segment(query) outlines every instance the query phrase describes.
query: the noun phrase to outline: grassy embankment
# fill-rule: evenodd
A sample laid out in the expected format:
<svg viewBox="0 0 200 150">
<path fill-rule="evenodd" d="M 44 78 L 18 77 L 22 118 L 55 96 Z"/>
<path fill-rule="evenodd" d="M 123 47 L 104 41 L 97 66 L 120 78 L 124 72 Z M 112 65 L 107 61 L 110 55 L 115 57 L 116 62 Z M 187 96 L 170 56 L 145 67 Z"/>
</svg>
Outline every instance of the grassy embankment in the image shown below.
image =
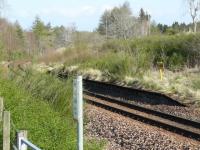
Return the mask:
<svg viewBox="0 0 200 150">
<path fill-rule="evenodd" d="M 91 76 L 100 80 L 105 80 L 113 82 L 116 81 L 120 81 L 132 86 L 142 88 L 159 91 L 177 97 L 184 102 L 199 105 L 200 101 L 200 90 L 198 85 L 200 73 L 199 68 L 195 67 L 200 64 L 200 47 L 199 43 L 200 39 L 200 34 L 180 34 L 182 35 L 164 36 L 155 36 L 137 39 L 127 40 L 109 40 L 100 47 L 98 51 L 94 51 L 86 47 L 70 49 L 61 54 L 48 55 L 48 57 L 43 57 L 40 61 L 50 64 L 57 62 L 58 63 L 65 63 L 65 70 L 82 73 L 86 76 Z M 161 60 L 164 64 L 165 68 L 164 78 L 161 82 L 157 65 Z"/>
<path fill-rule="evenodd" d="M 72 97 L 72 80 L 70 79 L 62 82 L 52 76 L 30 72 L 25 74 L 21 73 L 18 75 L 12 74 L 9 78 L 5 78 L 3 73 L 1 71 L 0 76 L 0 96 L 4 97 L 5 109 L 11 111 L 12 127 L 11 141 L 14 142 L 15 132 L 17 130 L 23 129 L 28 130 L 28 137 L 32 142 L 40 147 L 40 148 L 48 150 L 65 150 L 63 149 L 76 150 L 76 124 L 72 117 L 71 103 Z M 97 142 L 93 140 L 85 140 L 85 149 L 92 150 L 99 150 L 103 148 L 105 142 Z M 2 142 L 0 146 L 2 147 Z"/>
</svg>

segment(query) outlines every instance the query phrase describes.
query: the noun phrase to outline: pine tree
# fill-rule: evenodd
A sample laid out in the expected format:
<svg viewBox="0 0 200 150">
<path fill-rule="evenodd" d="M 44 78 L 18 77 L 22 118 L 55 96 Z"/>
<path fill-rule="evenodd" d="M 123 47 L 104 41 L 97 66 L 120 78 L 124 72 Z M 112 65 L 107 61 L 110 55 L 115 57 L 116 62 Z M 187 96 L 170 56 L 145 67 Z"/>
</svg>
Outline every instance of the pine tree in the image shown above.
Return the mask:
<svg viewBox="0 0 200 150">
<path fill-rule="evenodd" d="M 33 32 L 35 35 L 37 43 L 38 50 L 40 51 L 37 51 L 41 54 L 43 54 L 46 48 L 48 42 L 46 41 L 48 38 L 49 33 L 48 30 L 45 25 L 37 15 L 36 17 L 32 27 Z"/>
<path fill-rule="evenodd" d="M 33 32 L 39 40 L 44 36 L 48 33 L 47 32 L 45 25 L 37 15 L 36 17 L 32 27 Z"/>
<path fill-rule="evenodd" d="M 143 8 L 141 8 L 139 13 L 139 17 L 141 21 L 145 20 L 146 16 L 145 12 L 144 12 Z"/>
<path fill-rule="evenodd" d="M 17 20 L 15 23 L 16 31 L 17 35 L 20 40 L 24 40 L 24 33 L 22 29 L 22 28 L 18 22 Z"/>
<path fill-rule="evenodd" d="M 16 33 L 17 37 L 16 36 L 19 46 L 22 48 L 24 48 L 25 44 L 25 39 L 23 30 L 18 21 L 15 22 Z"/>
</svg>

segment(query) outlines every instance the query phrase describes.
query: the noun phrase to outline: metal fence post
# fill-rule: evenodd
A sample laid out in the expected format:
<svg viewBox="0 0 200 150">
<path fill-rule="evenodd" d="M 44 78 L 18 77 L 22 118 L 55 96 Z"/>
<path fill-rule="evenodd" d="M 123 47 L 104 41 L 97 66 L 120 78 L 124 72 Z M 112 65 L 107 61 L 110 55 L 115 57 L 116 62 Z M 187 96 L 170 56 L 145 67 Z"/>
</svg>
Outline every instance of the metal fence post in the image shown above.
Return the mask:
<svg viewBox="0 0 200 150">
<path fill-rule="evenodd" d="M 27 131 L 26 130 L 22 130 L 18 132 L 17 133 L 17 142 L 18 150 L 27 150 L 27 145 L 26 144 L 22 144 L 21 141 L 22 137 L 23 139 L 27 139 Z"/>
<path fill-rule="evenodd" d="M 3 119 L 3 111 L 4 107 L 3 103 L 3 99 L 4 98 L 0 97 L 0 121 L 4 120 Z"/>
<path fill-rule="evenodd" d="M 82 80 L 82 76 L 78 76 L 77 79 L 77 93 L 78 109 L 78 150 L 83 150 L 83 95 Z"/>
<path fill-rule="evenodd" d="M 3 114 L 3 150 L 10 150 L 10 112 L 8 111 L 4 111 Z"/>
<path fill-rule="evenodd" d="M 75 121 L 76 119 L 78 123 L 77 134 L 78 138 L 77 139 L 78 150 L 83 150 L 83 95 L 82 80 L 82 76 L 78 76 L 74 81 L 73 88 L 73 114 Z"/>
</svg>

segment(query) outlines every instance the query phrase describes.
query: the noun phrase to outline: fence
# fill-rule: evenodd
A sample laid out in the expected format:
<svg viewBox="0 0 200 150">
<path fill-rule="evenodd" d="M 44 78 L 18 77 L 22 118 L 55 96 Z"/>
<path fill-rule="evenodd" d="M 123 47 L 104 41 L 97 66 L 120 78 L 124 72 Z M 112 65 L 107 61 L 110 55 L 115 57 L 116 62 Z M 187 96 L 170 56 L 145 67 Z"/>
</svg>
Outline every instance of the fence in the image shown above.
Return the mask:
<svg viewBox="0 0 200 150">
<path fill-rule="evenodd" d="M 9 111 L 4 111 L 3 97 L 2 99 L 0 96 L 0 122 L 4 123 L 3 124 L 3 150 L 8 150 L 12 149 L 10 147 L 11 144 L 10 139 L 11 120 L 10 113 Z M 28 150 L 26 149 L 31 148 L 33 150 L 42 150 L 30 142 L 27 138 L 27 134 L 28 134 L 26 130 L 22 130 L 17 132 L 16 141 L 17 141 L 16 146 L 14 143 L 13 145 L 13 149 L 16 150 Z"/>
</svg>

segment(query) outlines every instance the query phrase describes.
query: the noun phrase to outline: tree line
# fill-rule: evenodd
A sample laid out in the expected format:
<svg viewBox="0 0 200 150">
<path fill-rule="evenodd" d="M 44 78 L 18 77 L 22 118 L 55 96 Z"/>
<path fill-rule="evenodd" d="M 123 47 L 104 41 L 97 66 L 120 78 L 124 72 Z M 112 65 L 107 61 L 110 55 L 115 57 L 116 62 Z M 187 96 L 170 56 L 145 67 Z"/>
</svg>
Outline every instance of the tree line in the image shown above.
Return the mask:
<svg viewBox="0 0 200 150">
<path fill-rule="evenodd" d="M 101 34 L 106 36 L 106 38 L 121 38 L 125 39 L 140 36 L 149 35 L 150 33 L 150 20 L 151 16 L 141 8 L 139 17 L 134 16 L 131 10 L 130 5 L 128 2 L 125 2 L 124 4 L 118 7 L 114 7 L 114 8 L 110 10 L 106 10 L 103 14 L 100 19 L 99 25 L 97 31 Z"/>
<path fill-rule="evenodd" d="M 11 57 L 11 53 L 18 51 L 23 51 L 29 54 L 30 56 L 35 55 L 42 55 L 44 52 L 53 50 L 62 47 L 66 47 L 72 43 L 76 29 L 75 25 L 67 26 L 69 27 L 60 26 L 52 27 L 50 23 L 46 24 L 38 17 L 36 17 L 30 30 L 24 30 L 17 21 L 15 23 L 11 23 L 5 19 L 4 18 L 0 18 L 0 49 L 5 51 L 9 57 L 10 55 Z"/>
<path fill-rule="evenodd" d="M 136 37 L 140 37 L 154 35 L 159 35 L 164 34 L 171 35 L 188 32 L 200 32 L 200 21 L 199 23 L 198 18 L 200 7 L 199 0 L 186 0 L 189 10 L 193 22 L 189 24 L 183 23 L 175 22 L 171 25 L 167 25 L 159 23 L 152 21 L 151 16 L 148 12 L 141 8 L 138 15 L 133 14 L 129 2 L 126 2 L 119 6 L 117 6 L 110 10 L 105 10 L 100 19 L 99 24 L 97 28 L 94 32 L 81 32 L 76 30 L 76 26 L 73 24 L 67 27 L 63 26 L 52 26 L 50 22 L 46 24 L 36 15 L 34 22 L 29 30 L 24 30 L 17 21 L 14 23 L 10 23 L 7 19 L 0 17 L 0 52 L 4 51 L 4 54 L 10 59 L 12 53 L 16 53 L 16 55 L 21 55 L 24 51 L 28 56 L 41 55 L 49 51 L 52 51 L 61 47 L 65 47 L 77 45 L 80 43 L 88 43 L 89 46 L 99 45 L 108 39 L 131 39 Z M 3 0 L 0 0 L 0 13 L 3 7 Z M 94 47 L 91 48 L 95 49 Z"/>
<path fill-rule="evenodd" d="M 142 8 L 141 8 L 139 12 L 139 16 L 133 14 L 130 6 L 129 2 L 125 2 L 124 4 L 114 8 L 110 10 L 105 10 L 100 19 L 99 24 L 97 31 L 102 35 L 106 36 L 107 40 L 109 38 L 125 39 L 129 38 L 145 36 L 159 34 L 167 34 L 171 35 L 179 33 L 188 32 L 200 32 L 200 21 L 199 23 L 198 18 L 200 11 L 200 0 L 186 0 L 186 4 L 188 7 L 189 13 L 192 19 L 192 23 L 187 24 L 185 23 L 174 22 L 172 25 L 168 25 L 159 23 L 158 24 L 154 21 L 151 20 L 151 15 Z"/>
</svg>

